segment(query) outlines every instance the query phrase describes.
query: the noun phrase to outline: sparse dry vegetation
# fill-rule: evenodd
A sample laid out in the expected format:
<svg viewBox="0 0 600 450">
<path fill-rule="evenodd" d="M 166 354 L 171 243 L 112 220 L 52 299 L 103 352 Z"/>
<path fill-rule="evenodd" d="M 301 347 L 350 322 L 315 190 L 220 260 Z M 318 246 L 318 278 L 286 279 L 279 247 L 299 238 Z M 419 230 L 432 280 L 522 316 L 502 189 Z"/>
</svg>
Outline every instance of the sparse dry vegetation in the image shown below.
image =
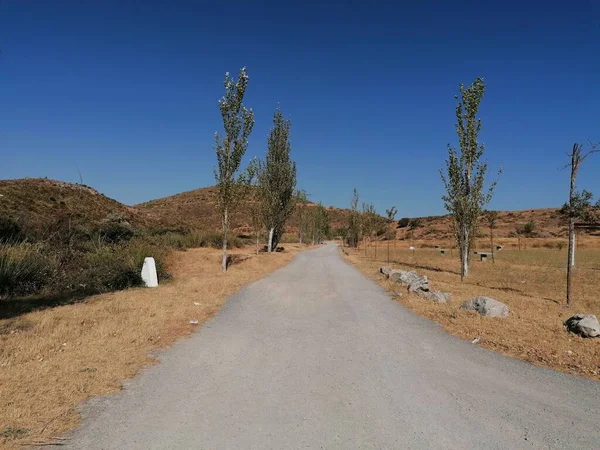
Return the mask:
<svg viewBox="0 0 600 450">
<path fill-rule="evenodd" d="M 512 240 L 500 239 L 498 243 L 508 248 L 496 253 L 496 263 L 473 261 L 470 277 L 461 284 L 458 257 L 455 249 L 452 254 L 441 255 L 438 249 L 418 246 L 413 257 L 406 242 L 395 242 L 391 249 L 392 267 L 415 270 L 420 274 L 427 275 L 434 289 L 452 293 L 452 300 L 446 304 L 433 303 L 408 293 L 401 286 L 391 283 L 378 275 L 378 268 L 386 263 L 385 252 L 378 252 L 379 260 L 375 260 L 373 247 L 369 248 L 366 257 L 364 249 L 347 249 L 346 258 L 370 277 L 375 279 L 393 295 L 400 292 L 395 298 L 415 312 L 439 323 L 449 332 L 467 340 L 480 337 L 479 345 L 535 364 L 594 379 L 600 380 L 600 342 L 596 339 L 586 339 L 567 333 L 562 324 L 568 317 L 579 312 L 600 316 L 600 305 L 597 294 L 600 289 L 600 246 L 596 239 L 588 238 L 578 251 L 578 266 L 574 276 L 574 299 L 572 307 L 565 309 L 563 300 L 566 277 L 566 250 L 545 248 L 520 250 L 509 248 Z M 510 315 L 503 319 L 486 318 L 458 308 L 464 300 L 481 295 L 495 298 L 510 306 Z M 480 244 L 485 247 L 485 239 Z"/>
<path fill-rule="evenodd" d="M 190 324 L 190 320 L 197 320 L 201 323 L 212 317 L 228 297 L 247 283 L 257 279 L 289 262 L 300 249 L 298 245 L 289 244 L 284 253 L 255 255 L 252 248 L 232 251 L 234 265 L 225 276 L 219 266 L 220 252 L 215 249 L 197 249 L 175 253 L 170 268 L 175 279 L 154 289 L 140 288 L 90 297 L 86 302 L 37 311 L 0 321 L 0 446 L 7 449 L 42 443 L 57 443 L 53 439 L 78 423 L 78 404 L 92 396 L 104 395 L 120 389 L 122 380 L 134 376 L 142 367 L 155 361 L 148 353 L 169 346 L 177 339 L 191 333 L 198 326 Z"/>
</svg>

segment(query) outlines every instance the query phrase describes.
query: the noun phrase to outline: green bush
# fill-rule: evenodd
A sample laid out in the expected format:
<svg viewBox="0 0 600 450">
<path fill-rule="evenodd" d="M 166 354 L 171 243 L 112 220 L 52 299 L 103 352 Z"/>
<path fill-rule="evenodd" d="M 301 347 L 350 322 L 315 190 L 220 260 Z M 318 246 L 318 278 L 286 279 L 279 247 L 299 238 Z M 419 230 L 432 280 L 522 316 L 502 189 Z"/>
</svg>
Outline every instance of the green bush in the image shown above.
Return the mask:
<svg viewBox="0 0 600 450">
<path fill-rule="evenodd" d="M 108 246 L 104 246 L 91 253 L 85 254 L 82 269 L 72 277 L 70 285 L 71 290 L 80 291 L 87 293 L 98 293 L 124 289 L 136 286 L 141 286 L 143 282 L 140 275 L 141 267 L 138 269 L 133 266 L 126 256 L 118 247 Z"/>
<path fill-rule="evenodd" d="M 169 254 L 164 248 L 139 240 L 133 240 L 127 244 L 111 245 L 103 245 L 92 252 L 84 254 L 80 270 L 76 271 L 70 271 L 68 286 L 70 291 L 77 291 L 90 294 L 120 290 L 143 285 L 143 281 L 141 277 L 141 271 L 145 257 L 151 257 L 155 259 L 157 272 L 160 282 L 168 279 L 169 275 L 166 269 L 166 260 Z"/>
<path fill-rule="evenodd" d="M 127 220 L 119 214 L 111 213 L 101 222 L 98 231 L 101 238 L 104 242 L 113 243 L 125 242 L 130 240 L 134 237 L 135 231 Z"/>
<path fill-rule="evenodd" d="M 167 270 L 167 263 L 169 256 L 169 250 L 163 246 L 159 246 L 140 239 L 134 239 L 127 245 L 119 248 L 118 252 L 122 252 L 129 266 L 136 268 L 140 274 L 145 257 L 153 257 L 155 260 L 157 273 L 159 280 L 165 280 L 170 278 L 170 275 Z"/>
<path fill-rule="evenodd" d="M 54 270 L 54 266 L 51 260 L 42 254 L 42 249 L 40 245 L 34 245 L 23 243 L 11 245 L 7 244 L 0 245 L 0 297 L 10 297 L 26 295 L 39 291 L 52 277 Z"/>
<path fill-rule="evenodd" d="M 181 249 L 206 247 L 221 248 L 223 242 L 222 237 L 222 233 L 218 232 L 205 232 L 196 230 L 192 230 L 186 233 L 179 233 L 169 232 L 154 237 L 153 240 L 158 243 L 172 248 Z M 228 235 L 228 248 L 238 248 L 243 247 L 245 243 L 243 239 L 233 235 Z"/>
<path fill-rule="evenodd" d="M 398 220 L 397 224 L 397 228 L 407 228 L 410 223 L 411 219 L 409 218 L 402 218 Z"/>
</svg>

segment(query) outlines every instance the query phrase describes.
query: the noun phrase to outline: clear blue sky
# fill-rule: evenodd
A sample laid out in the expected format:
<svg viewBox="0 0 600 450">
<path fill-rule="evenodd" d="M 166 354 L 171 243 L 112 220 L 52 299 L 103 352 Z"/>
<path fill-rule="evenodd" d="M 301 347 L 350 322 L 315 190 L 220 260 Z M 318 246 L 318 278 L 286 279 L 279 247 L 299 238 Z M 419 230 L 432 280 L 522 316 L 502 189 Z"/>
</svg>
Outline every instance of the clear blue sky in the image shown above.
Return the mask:
<svg viewBox="0 0 600 450">
<path fill-rule="evenodd" d="M 482 136 L 491 170 L 504 166 L 492 209 L 517 209 L 556 206 L 566 201 L 569 173 L 560 170 L 574 141 L 600 140 L 600 1 L 557 2 L 386 2 L 382 1 L 310 2 L 204 2 L 0 0 L 0 178 L 44 177 L 78 182 L 78 166 L 86 183 L 122 202 L 132 204 L 213 184 L 214 132 L 222 129 L 217 102 L 223 92 L 223 74 L 247 66 L 250 77 L 246 105 L 255 109 L 256 121 L 247 156 L 264 155 L 273 112 L 278 104 L 292 121 L 293 156 L 298 161 L 299 183 L 316 200 L 337 206 L 348 206 L 353 186 L 359 188 L 361 199 L 374 202 L 379 212 L 395 204 L 401 217 L 443 213 L 441 180 L 438 171 L 444 164 L 447 142 L 456 143 L 454 108 L 458 86 L 482 75 L 489 86 L 480 111 L 484 124 Z M 600 193 L 600 154 L 581 169 L 579 186 Z"/>
</svg>

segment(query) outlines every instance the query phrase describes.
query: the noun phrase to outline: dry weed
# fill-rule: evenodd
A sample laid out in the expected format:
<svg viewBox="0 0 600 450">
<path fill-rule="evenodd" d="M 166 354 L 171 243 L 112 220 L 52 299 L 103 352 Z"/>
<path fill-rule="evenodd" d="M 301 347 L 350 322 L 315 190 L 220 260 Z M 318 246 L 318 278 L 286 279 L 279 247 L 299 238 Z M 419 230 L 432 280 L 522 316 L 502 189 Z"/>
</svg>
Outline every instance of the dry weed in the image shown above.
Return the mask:
<svg viewBox="0 0 600 450">
<path fill-rule="evenodd" d="M 227 274 L 220 273 L 219 251 L 214 249 L 195 249 L 177 253 L 172 265 L 174 280 L 155 289 L 141 288 L 95 296 L 83 303 L 29 313 L 13 319 L 0 321 L 0 447 L 10 449 L 42 442 L 50 442 L 66 430 L 76 425 L 79 419 L 78 405 L 90 397 L 108 394 L 120 389 L 122 380 L 132 377 L 144 366 L 155 361 L 148 354 L 154 350 L 169 346 L 177 339 L 193 332 L 197 326 L 190 324 L 190 320 L 205 321 L 214 315 L 226 299 L 245 284 L 259 278 L 289 262 L 300 249 L 298 245 L 287 245 L 284 253 L 254 255 L 252 248 L 232 252 L 240 262 L 231 267 Z"/>
<path fill-rule="evenodd" d="M 564 307 L 566 279 L 564 267 L 566 255 L 556 250 L 536 249 L 503 251 L 498 254 L 496 263 L 473 261 L 469 276 L 461 284 L 457 255 L 440 255 L 438 250 L 418 247 L 413 258 L 408 249 L 408 243 L 397 243 L 391 255 L 391 266 L 416 271 L 429 277 L 432 288 L 453 294 L 448 304 L 437 304 L 406 293 L 397 299 L 415 312 L 439 323 L 449 332 L 467 340 L 479 337 L 480 345 L 535 364 L 594 379 L 600 380 L 600 339 L 585 339 L 566 333 L 562 324 L 568 317 L 576 313 L 594 314 L 600 318 L 600 300 L 597 294 L 600 290 L 600 250 L 591 246 L 580 252 L 575 279 L 575 300 L 571 308 Z M 459 308 L 462 302 L 477 295 L 493 297 L 507 304 L 510 309 L 509 317 L 502 319 L 484 318 Z M 365 258 L 365 249 L 346 249 L 349 260 L 368 276 L 375 279 L 393 294 L 399 288 L 378 274 L 378 268 L 386 263 L 386 258 L 374 259 L 375 250 L 369 249 Z"/>
</svg>

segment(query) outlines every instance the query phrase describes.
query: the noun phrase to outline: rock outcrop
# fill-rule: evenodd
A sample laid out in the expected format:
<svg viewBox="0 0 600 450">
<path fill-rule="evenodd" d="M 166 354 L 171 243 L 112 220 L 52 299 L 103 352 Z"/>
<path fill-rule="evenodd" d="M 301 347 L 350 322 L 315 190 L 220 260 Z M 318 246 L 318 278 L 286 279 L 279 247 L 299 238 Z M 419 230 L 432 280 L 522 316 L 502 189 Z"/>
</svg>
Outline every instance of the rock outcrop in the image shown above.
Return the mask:
<svg viewBox="0 0 600 450">
<path fill-rule="evenodd" d="M 567 331 L 585 337 L 591 338 L 600 336 L 600 324 L 595 315 L 591 315 L 575 314 L 564 322 L 564 326 L 566 327 Z"/>
<path fill-rule="evenodd" d="M 461 309 L 476 311 L 482 316 L 495 317 L 504 317 L 508 316 L 509 310 L 508 306 L 501 302 L 492 298 L 480 296 L 471 299 L 465 302 L 461 305 Z"/>
</svg>

